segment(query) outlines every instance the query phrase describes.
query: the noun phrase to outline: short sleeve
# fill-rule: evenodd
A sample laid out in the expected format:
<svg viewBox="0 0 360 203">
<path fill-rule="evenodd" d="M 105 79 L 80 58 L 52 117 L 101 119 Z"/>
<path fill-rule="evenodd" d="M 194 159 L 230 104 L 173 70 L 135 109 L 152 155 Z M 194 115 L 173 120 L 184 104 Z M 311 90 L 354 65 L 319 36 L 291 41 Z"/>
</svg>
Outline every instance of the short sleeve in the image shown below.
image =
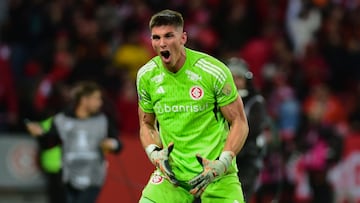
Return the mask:
<svg viewBox="0 0 360 203">
<path fill-rule="evenodd" d="M 226 65 L 220 62 L 216 65 L 221 69 L 221 80 L 216 80 L 215 89 L 216 100 L 219 106 L 221 107 L 231 103 L 237 99 L 238 95 L 238 94 L 232 75 L 230 71 L 226 66 Z"/>
<path fill-rule="evenodd" d="M 137 86 L 138 101 L 139 107 L 145 112 L 149 113 L 153 113 L 154 112 L 153 107 L 153 103 L 152 103 L 150 94 L 149 89 L 150 89 L 149 84 L 147 77 L 148 74 L 147 73 L 153 69 L 155 64 L 150 62 L 140 68 L 137 74 L 136 86 Z"/>
</svg>

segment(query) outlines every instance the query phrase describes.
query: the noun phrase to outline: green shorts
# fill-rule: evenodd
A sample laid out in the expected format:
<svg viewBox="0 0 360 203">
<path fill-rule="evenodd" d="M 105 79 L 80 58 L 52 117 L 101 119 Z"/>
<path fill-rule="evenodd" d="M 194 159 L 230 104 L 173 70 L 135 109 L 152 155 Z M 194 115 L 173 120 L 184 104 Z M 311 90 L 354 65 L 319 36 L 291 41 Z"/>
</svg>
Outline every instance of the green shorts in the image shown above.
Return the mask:
<svg viewBox="0 0 360 203">
<path fill-rule="evenodd" d="M 187 183 L 181 184 L 183 186 L 175 186 L 157 172 L 154 172 L 151 176 L 149 181 L 143 190 L 141 199 L 140 199 L 139 203 L 192 203 L 195 197 L 189 193 L 190 187 L 185 184 Z M 244 199 L 243 194 L 239 180 L 236 173 L 227 174 L 208 185 L 201 197 L 201 203 L 244 203 Z"/>
</svg>

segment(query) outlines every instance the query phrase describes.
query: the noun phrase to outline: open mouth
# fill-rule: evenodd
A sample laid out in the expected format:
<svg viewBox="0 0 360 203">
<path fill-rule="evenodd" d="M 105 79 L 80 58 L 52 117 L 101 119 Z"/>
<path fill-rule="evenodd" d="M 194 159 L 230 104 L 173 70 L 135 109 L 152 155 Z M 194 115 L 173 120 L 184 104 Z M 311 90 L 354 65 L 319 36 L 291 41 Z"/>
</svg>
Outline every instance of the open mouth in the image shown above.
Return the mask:
<svg viewBox="0 0 360 203">
<path fill-rule="evenodd" d="M 170 52 L 168 51 L 161 51 L 160 53 L 162 57 L 165 57 L 163 58 L 168 59 L 170 56 Z"/>
</svg>

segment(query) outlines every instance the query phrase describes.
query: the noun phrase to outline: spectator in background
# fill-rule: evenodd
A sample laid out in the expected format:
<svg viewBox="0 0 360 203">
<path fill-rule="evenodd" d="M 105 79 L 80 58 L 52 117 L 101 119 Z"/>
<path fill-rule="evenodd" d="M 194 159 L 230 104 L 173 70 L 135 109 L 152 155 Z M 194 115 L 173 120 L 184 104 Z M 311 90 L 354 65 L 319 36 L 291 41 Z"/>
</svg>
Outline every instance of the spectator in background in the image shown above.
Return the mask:
<svg viewBox="0 0 360 203">
<path fill-rule="evenodd" d="M 8 47 L 4 45 L 0 44 L 0 131 L 8 131 L 16 127 L 19 116 L 19 103 L 15 84 L 14 79 L 10 65 L 9 58 L 10 51 Z"/>
<path fill-rule="evenodd" d="M 249 125 L 249 134 L 244 146 L 240 153 L 237 156 L 238 175 L 243 188 L 244 198 L 245 196 L 245 202 L 250 202 L 255 190 L 255 185 L 263 163 L 263 158 L 265 150 L 266 150 L 264 130 L 268 127 L 268 118 L 266 106 L 264 98 L 262 96 L 254 86 L 252 82 L 253 74 L 249 71 L 248 66 L 244 60 L 237 58 L 230 58 L 226 63 L 232 74 L 239 94 L 243 99 L 245 112 L 247 116 Z"/>
<path fill-rule="evenodd" d="M 308 45 L 315 40 L 315 33 L 319 30 L 321 23 L 321 14 L 318 8 L 312 5 L 311 0 L 291 0 L 288 5 L 287 12 L 286 23 L 287 31 L 288 33 L 294 48 L 294 53 L 297 58 L 301 58 L 304 56 L 305 50 Z"/>
<path fill-rule="evenodd" d="M 34 136 L 43 139 L 54 137 L 61 141 L 62 151 L 62 180 L 65 185 L 66 203 L 95 203 L 98 196 L 105 181 L 107 166 L 105 158 L 105 153 L 112 152 L 116 153 L 121 150 L 122 146 L 115 128 L 113 124 L 104 113 L 101 112 L 102 102 L 102 95 L 100 87 L 96 83 L 90 82 L 80 82 L 74 87 L 73 94 L 74 103 L 71 109 L 55 114 L 48 133 L 36 122 L 27 122 L 27 130 Z"/>
<path fill-rule="evenodd" d="M 300 123 L 301 109 L 300 103 L 296 97 L 294 89 L 289 85 L 284 73 L 280 71 L 277 71 L 273 79 L 274 87 L 268 98 L 268 109 L 271 116 L 274 119 L 282 140 L 288 144 L 284 145 L 291 148 L 288 150 L 293 150 L 292 145 L 297 131 Z"/>
<path fill-rule="evenodd" d="M 342 159 L 338 164 L 331 168 L 329 173 L 328 178 L 332 185 L 334 189 L 336 200 L 335 202 L 360 202 L 360 196 L 359 172 L 360 162 L 360 93 L 359 88 L 357 92 L 356 105 L 348 118 L 349 126 L 349 130 L 344 137 Z"/>
<path fill-rule="evenodd" d="M 329 126 L 340 124 L 344 121 L 346 117 L 346 113 L 344 108 L 341 104 L 340 100 L 334 95 L 326 84 L 317 84 L 305 99 L 303 105 L 304 112 L 307 117 L 311 123 L 319 124 Z"/>
</svg>

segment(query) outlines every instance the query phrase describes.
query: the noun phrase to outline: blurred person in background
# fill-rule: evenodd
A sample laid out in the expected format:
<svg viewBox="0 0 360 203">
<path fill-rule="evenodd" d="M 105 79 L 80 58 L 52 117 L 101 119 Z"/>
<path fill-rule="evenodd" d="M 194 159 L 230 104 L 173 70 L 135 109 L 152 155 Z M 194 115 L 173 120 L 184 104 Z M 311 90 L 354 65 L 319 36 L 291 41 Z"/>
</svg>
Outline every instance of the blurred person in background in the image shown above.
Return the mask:
<svg viewBox="0 0 360 203">
<path fill-rule="evenodd" d="M 266 151 L 264 130 L 268 127 L 268 117 L 264 98 L 254 86 L 252 80 L 254 75 L 249 70 L 247 63 L 242 58 L 229 58 L 226 63 L 232 73 L 239 95 L 241 96 L 244 103 L 245 112 L 247 116 L 249 125 L 249 134 L 244 146 L 240 153 L 237 156 L 238 175 L 243 188 L 244 195 L 246 202 L 250 202 L 255 189 L 256 182 L 263 164 L 262 161 L 265 151 Z"/>
<path fill-rule="evenodd" d="M 358 85 L 355 102 L 356 103 L 348 117 L 349 129 L 344 138 L 343 142 L 342 159 L 334 166 L 329 170 L 328 178 L 334 189 L 334 194 L 335 198 L 334 202 L 338 203 L 345 202 L 360 202 L 360 187 L 359 174 L 358 176 L 360 165 L 360 86 Z"/>
<path fill-rule="evenodd" d="M 330 89 L 328 85 L 324 83 L 321 83 L 313 87 L 303 102 L 303 111 L 307 118 L 312 124 L 319 125 L 334 126 L 338 127 L 342 123 L 344 122 L 347 115 L 343 105 L 339 97 Z"/>
<path fill-rule="evenodd" d="M 38 122 L 27 122 L 27 130 L 35 137 L 39 137 L 39 139 L 57 139 L 61 142 L 62 160 L 62 178 L 65 188 L 66 203 L 95 203 L 103 185 L 106 177 L 107 165 L 105 154 L 109 152 L 118 153 L 122 148 L 122 144 L 118 137 L 117 131 L 113 124 L 109 119 L 101 110 L 103 102 L 101 88 L 95 82 L 84 81 L 77 84 L 73 90 L 73 96 L 74 102 L 69 109 L 59 113 L 53 116 L 50 129 L 46 132 Z"/>
<path fill-rule="evenodd" d="M 315 6 L 311 0 L 290 0 L 286 12 L 286 30 L 293 45 L 293 51 L 296 57 L 296 58 L 300 58 L 304 57 L 304 55 L 306 48 L 310 43 L 315 41 L 315 34 L 319 29 L 321 25 L 322 21 L 322 16 L 320 10 Z"/>
</svg>

